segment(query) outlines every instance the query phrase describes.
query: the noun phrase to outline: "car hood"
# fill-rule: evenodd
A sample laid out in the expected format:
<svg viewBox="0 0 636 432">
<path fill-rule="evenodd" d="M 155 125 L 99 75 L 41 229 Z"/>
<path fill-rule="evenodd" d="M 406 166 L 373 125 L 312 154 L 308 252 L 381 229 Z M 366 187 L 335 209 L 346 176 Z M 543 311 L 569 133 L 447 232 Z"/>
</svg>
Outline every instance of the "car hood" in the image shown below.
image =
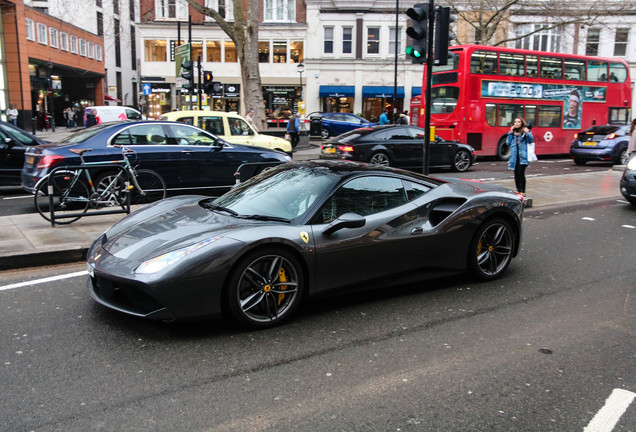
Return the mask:
<svg viewBox="0 0 636 432">
<path fill-rule="evenodd" d="M 158 256 L 167 252 L 179 249 L 213 237 L 222 237 L 239 226 L 255 222 L 242 220 L 211 211 L 200 206 L 199 202 L 210 198 L 205 196 L 195 195 L 189 195 L 162 200 L 147 206 L 131 214 L 108 229 L 101 238 L 102 248 L 111 254 L 121 259 L 136 261 L 142 261 L 151 256 Z"/>
</svg>

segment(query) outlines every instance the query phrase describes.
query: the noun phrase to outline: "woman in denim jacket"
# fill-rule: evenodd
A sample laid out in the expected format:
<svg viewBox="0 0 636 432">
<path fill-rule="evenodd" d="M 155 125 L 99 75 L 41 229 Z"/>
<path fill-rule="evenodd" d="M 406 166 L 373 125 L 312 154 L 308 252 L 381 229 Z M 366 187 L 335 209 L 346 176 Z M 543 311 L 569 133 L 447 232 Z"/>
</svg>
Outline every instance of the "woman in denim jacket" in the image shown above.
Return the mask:
<svg viewBox="0 0 636 432">
<path fill-rule="evenodd" d="M 526 124 L 525 120 L 518 116 L 514 121 L 510 131 L 507 137 L 506 142 L 510 149 L 510 154 L 508 164 L 509 170 L 514 170 L 515 184 L 518 193 L 525 197 L 526 182 L 525 171 L 528 165 L 528 149 L 527 144 L 534 142 L 533 136 Z"/>
</svg>

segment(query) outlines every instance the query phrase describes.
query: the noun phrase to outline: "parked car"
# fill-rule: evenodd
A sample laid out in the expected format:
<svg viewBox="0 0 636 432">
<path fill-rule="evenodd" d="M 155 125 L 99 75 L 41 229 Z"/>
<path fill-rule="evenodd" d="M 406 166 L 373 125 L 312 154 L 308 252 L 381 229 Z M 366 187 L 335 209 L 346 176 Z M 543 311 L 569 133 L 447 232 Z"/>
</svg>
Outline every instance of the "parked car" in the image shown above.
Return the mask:
<svg viewBox="0 0 636 432">
<path fill-rule="evenodd" d="M 94 109 L 102 122 L 107 122 L 127 120 L 141 120 L 142 116 L 140 112 L 132 108 L 121 106 L 90 106 L 85 108 L 84 113 L 84 123 L 86 126 L 87 116 Z"/>
<path fill-rule="evenodd" d="M 0 186 L 18 186 L 22 183 L 20 174 L 25 160 L 25 152 L 28 147 L 33 147 L 38 146 L 47 142 L 7 122 L 0 121 Z"/>
<path fill-rule="evenodd" d="M 25 190 L 33 192 L 38 181 L 56 167 L 78 164 L 80 159 L 71 149 L 92 149 L 83 155 L 86 162 L 122 160 L 121 150 L 114 145 L 124 145 L 130 150 L 136 152 L 135 159 L 139 168 L 152 169 L 161 175 L 165 181 L 168 191 L 174 193 L 195 189 L 218 195 L 236 185 L 235 174 L 240 166 L 244 165 L 245 171 L 254 173 L 266 166 L 291 161 L 291 157 L 281 152 L 262 148 L 231 144 L 216 136 L 194 126 L 181 123 L 158 121 L 124 121 L 96 125 L 71 135 L 57 143 L 30 147 L 25 155 L 25 162 L 22 172 L 22 185 Z M 106 167 L 98 167 L 90 171 L 95 183 L 103 176 L 112 175 L 113 169 Z"/>
<path fill-rule="evenodd" d="M 569 153 L 575 164 L 582 165 L 589 161 L 596 161 L 611 162 L 618 165 L 624 165 L 628 162 L 627 148 L 629 141 L 629 125 L 608 125 L 594 126 L 576 134 Z"/>
<path fill-rule="evenodd" d="M 423 165 L 423 139 L 425 135 L 425 130 L 416 126 L 402 125 L 384 125 L 359 128 L 329 140 L 322 146 L 320 159 L 343 159 L 408 169 L 421 170 Z M 429 168 L 449 167 L 455 171 L 463 172 L 469 169 L 475 162 L 475 151 L 471 146 L 457 142 L 444 140 L 437 136 L 430 144 Z"/>
<path fill-rule="evenodd" d="M 627 201 L 636 206 L 636 153 L 632 153 L 632 155 L 626 166 L 626 167 L 620 181 L 620 191 Z"/>
<path fill-rule="evenodd" d="M 306 296 L 383 287 L 467 271 L 480 280 L 491 280 L 501 277 L 519 251 L 522 227 L 523 198 L 502 186 L 457 179 L 445 181 L 402 170 L 344 161 L 312 161 L 277 166 L 240 185 L 216 200 L 201 196 L 173 197 L 151 204 L 121 220 L 98 238 L 88 250 L 89 291 L 94 300 L 109 308 L 135 316 L 163 320 L 221 316 L 225 311 L 243 325 L 255 328 L 271 327 L 288 319 Z"/>
<path fill-rule="evenodd" d="M 291 155 L 292 151 L 292 147 L 290 142 L 282 138 L 259 133 L 242 117 L 236 113 L 232 112 L 204 111 L 193 111 L 175 111 L 166 113 L 159 117 L 159 120 L 164 120 L 181 122 L 195 125 L 233 144 L 239 144 L 263 147 L 283 151 Z"/>
<path fill-rule="evenodd" d="M 322 113 L 322 138 L 327 139 L 361 127 L 366 127 L 376 125 L 376 123 L 370 122 L 363 118 L 353 114 L 347 113 Z M 312 115 L 316 115 L 316 113 L 312 113 L 309 117 Z"/>
</svg>

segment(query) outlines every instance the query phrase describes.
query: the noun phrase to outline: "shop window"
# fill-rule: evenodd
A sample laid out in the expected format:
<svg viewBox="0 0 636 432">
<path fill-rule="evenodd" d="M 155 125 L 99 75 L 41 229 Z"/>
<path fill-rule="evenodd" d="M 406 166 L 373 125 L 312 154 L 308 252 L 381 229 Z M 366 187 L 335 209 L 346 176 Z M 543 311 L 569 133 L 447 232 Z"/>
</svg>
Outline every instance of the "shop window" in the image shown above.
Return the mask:
<svg viewBox="0 0 636 432">
<path fill-rule="evenodd" d="M 221 62 L 221 41 L 206 41 L 206 62 Z"/>
<path fill-rule="evenodd" d="M 561 127 L 562 106 L 538 106 L 538 116 L 537 127 Z"/>
<path fill-rule="evenodd" d="M 150 62 L 166 62 L 166 40 L 144 40 L 145 54 L 145 61 Z"/>
<path fill-rule="evenodd" d="M 304 61 L 304 43 L 301 41 L 292 41 L 290 44 L 290 55 L 292 63 L 300 63 Z"/>
<path fill-rule="evenodd" d="M 224 44 L 225 52 L 225 56 L 224 61 L 228 63 L 238 62 L 237 50 L 234 42 L 232 41 L 225 41 Z"/>
<path fill-rule="evenodd" d="M 585 61 L 582 60 L 564 59 L 564 78 L 567 80 L 585 80 L 585 72 L 586 66 Z"/>
<path fill-rule="evenodd" d="M 270 61 L 270 42 L 268 41 L 260 41 L 258 47 L 259 45 L 259 63 L 269 63 Z"/>
<path fill-rule="evenodd" d="M 287 41 L 273 41 L 273 63 L 287 63 Z"/>
<path fill-rule="evenodd" d="M 203 52 L 203 43 L 200 39 L 196 41 L 192 41 L 191 46 L 191 57 L 194 63 L 195 62 L 196 62 L 199 57 L 203 60 L 204 59 Z"/>
</svg>

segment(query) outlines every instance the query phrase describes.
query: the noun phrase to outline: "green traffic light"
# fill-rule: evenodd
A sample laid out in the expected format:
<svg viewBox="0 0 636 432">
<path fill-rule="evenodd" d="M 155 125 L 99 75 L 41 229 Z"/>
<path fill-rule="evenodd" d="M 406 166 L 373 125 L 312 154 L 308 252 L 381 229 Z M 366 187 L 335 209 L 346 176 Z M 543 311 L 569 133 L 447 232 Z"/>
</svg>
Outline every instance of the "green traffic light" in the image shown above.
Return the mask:
<svg viewBox="0 0 636 432">
<path fill-rule="evenodd" d="M 421 57 L 421 53 L 418 51 L 412 46 L 408 46 L 405 51 L 407 55 L 414 57 L 419 58 Z"/>
</svg>

